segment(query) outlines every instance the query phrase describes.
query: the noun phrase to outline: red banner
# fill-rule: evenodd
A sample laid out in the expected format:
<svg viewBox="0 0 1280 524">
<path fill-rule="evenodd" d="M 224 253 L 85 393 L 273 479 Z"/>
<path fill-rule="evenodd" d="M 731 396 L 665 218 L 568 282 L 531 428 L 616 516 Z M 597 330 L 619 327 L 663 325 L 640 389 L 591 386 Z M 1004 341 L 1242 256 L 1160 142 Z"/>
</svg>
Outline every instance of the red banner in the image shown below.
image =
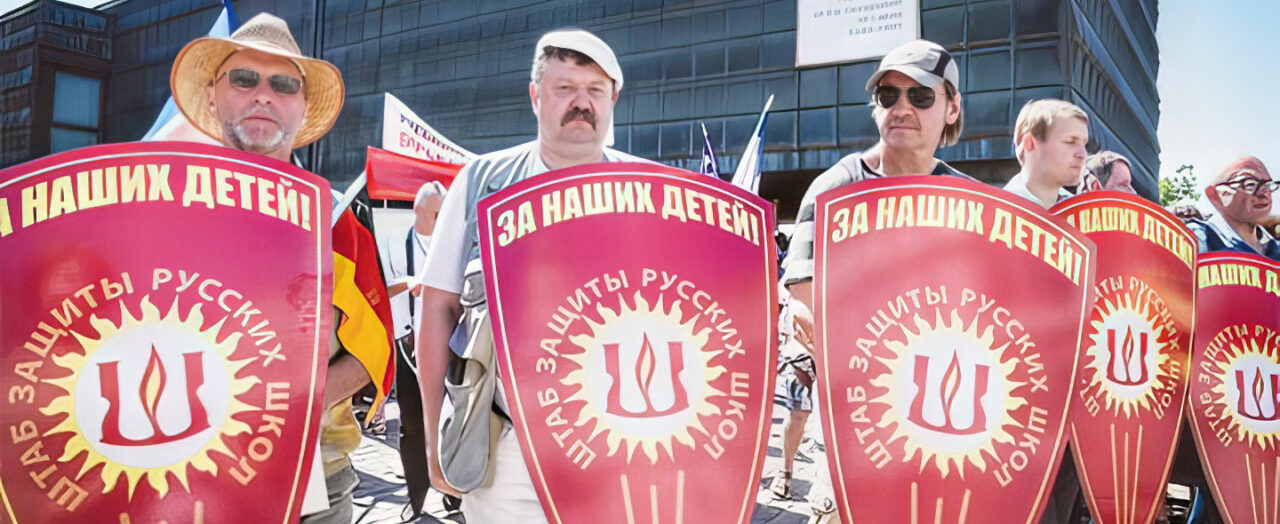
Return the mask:
<svg viewBox="0 0 1280 524">
<path fill-rule="evenodd" d="M 450 186 L 462 165 L 424 160 L 368 146 L 366 159 L 367 189 L 370 198 L 375 199 L 396 200 L 412 202 L 422 185 L 432 181 L 438 181 L 446 187 Z"/>
<path fill-rule="evenodd" d="M 1196 316 L 1188 412 L 1199 455 L 1221 514 L 1228 523 L 1280 524 L 1280 334 L 1280 264 L 1255 255 L 1223 252 L 1200 255 L 1197 270 Z"/>
<path fill-rule="evenodd" d="M 1108 191 L 1087 193 L 1058 204 L 1051 210 L 1085 233 L 1098 247 L 1096 303 L 1085 325 L 1085 345 L 1081 356 L 1076 393 L 1072 396 L 1071 441 L 1079 475 L 1096 522 L 1104 524 L 1154 522 L 1165 499 L 1165 490 L 1181 425 L 1186 395 L 1194 299 L 1196 239 L 1178 218 L 1157 205 L 1134 195 Z"/>
<path fill-rule="evenodd" d="M 0 172 L 0 352 L 0 384 L 8 399 L 0 410 L 5 445 L 0 446 L 0 489 L 7 521 L 53 523 L 110 522 L 295 522 L 311 467 L 311 443 L 315 442 L 331 324 L 330 190 L 326 180 L 281 162 L 220 147 L 178 142 L 148 142 L 91 147 L 53 155 Z"/>
<path fill-rule="evenodd" d="M 900 177 L 862 182 L 817 196 L 814 298 L 819 400 L 838 510 L 844 522 L 1036 522 L 1040 518 L 1066 443 L 1066 416 L 1082 339 L 1080 327 L 1092 306 L 1095 246 L 1085 236 L 1030 202 L 978 183 L 948 177 Z"/>
<path fill-rule="evenodd" d="M 479 208 L 482 252 L 499 368 L 515 428 L 534 484 L 550 522 L 748 522 L 752 512 L 768 436 L 776 358 L 776 260 L 772 206 L 760 198 L 713 178 L 663 166 L 644 164 L 595 164 L 552 172 L 520 182 L 481 201 Z"/>
</svg>

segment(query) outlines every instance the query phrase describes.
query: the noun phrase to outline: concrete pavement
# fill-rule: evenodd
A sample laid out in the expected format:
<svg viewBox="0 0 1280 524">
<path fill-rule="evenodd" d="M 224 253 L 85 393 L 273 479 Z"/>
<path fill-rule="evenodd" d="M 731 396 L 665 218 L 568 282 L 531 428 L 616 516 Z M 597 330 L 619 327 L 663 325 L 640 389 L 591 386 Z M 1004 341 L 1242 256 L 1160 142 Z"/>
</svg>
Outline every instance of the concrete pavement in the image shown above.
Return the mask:
<svg viewBox="0 0 1280 524">
<path fill-rule="evenodd" d="M 460 513 L 450 514 L 444 509 L 440 494 L 433 491 L 428 495 L 425 515 L 414 518 L 408 508 L 408 501 L 398 449 L 399 406 L 392 400 L 386 406 L 386 433 L 381 435 L 366 432 L 361 445 L 351 457 L 361 480 L 355 494 L 354 523 L 464 523 Z M 756 501 L 752 523 L 790 524 L 808 522 L 811 514 L 809 501 L 830 495 L 830 483 L 824 448 L 821 443 L 821 428 L 816 414 L 810 417 L 806 429 L 806 439 L 800 446 L 801 456 L 795 461 L 791 499 L 777 500 L 768 491 L 768 484 L 781 469 L 782 425 L 787 415 L 787 411 L 775 404 L 766 459 Z"/>
</svg>

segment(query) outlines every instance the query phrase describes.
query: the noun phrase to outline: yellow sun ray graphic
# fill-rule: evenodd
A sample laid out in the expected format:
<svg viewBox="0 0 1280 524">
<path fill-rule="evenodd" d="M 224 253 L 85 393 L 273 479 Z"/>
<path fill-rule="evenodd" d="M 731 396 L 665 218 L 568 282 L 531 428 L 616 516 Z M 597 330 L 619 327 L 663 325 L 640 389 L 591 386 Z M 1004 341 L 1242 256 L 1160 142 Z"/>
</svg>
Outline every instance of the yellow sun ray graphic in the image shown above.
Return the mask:
<svg viewBox="0 0 1280 524">
<path fill-rule="evenodd" d="M 932 323 L 914 314 L 915 331 L 903 323 L 904 340 L 885 340 L 889 355 L 876 358 L 890 370 L 870 382 L 885 392 L 872 400 L 887 407 L 878 427 L 893 427 L 888 443 L 903 439 L 904 461 L 919 460 L 922 473 L 932 463 L 945 477 L 953 471 L 963 479 L 966 467 L 986 471 L 988 457 L 997 458 L 996 443 L 1014 443 L 1010 429 L 1022 427 L 1011 415 L 1027 402 L 1015 393 L 1026 384 L 1011 379 L 1019 362 L 1009 342 L 996 348 L 992 325 L 980 330 L 976 318 L 967 325 L 954 309 L 946 318 L 939 309 Z M 938 429 L 949 424 L 965 428 L 966 433 Z M 939 376 L 922 384 L 920 377 Z M 931 392 L 940 392 L 935 402 L 930 398 Z M 986 381 L 980 384 L 978 376 L 986 376 Z M 985 420 L 984 427 L 977 427 L 979 420 Z M 929 370 L 938 370 L 934 373 L 921 373 Z"/>
<path fill-rule="evenodd" d="M 232 417 L 256 409 L 238 399 L 261 381 L 255 377 L 236 376 L 254 359 L 231 360 L 241 336 L 238 332 L 217 340 L 227 316 L 205 329 L 201 305 L 194 305 L 182 319 L 176 299 L 164 315 L 144 296 L 139 306 L 139 315 L 135 317 L 122 302 L 119 326 L 94 314 L 88 321 L 98 335 L 94 337 L 71 332 L 84 351 L 53 356 L 54 364 L 69 371 L 68 375 L 46 381 L 64 392 L 40 410 L 44 415 L 64 418 L 44 435 L 71 434 L 58 461 L 66 463 L 85 455 L 77 480 L 99 466 L 105 494 L 114 490 L 123 478 L 130 500 L 143 479 L 163 498 L 173 488 L 169 476 L 190 493 L 189 469 L 217 474 L 213 453 L 233 456 L 226 443 L 228 437 L 251 432 L 251 426 Z M 174 427 L 173 415 L 161 416 L 175 410 L 178 383 L 165 390 L 165 367 L 179 371 L 183 356 L 177 349 L 197 355 L 185 361 L 199 360 L 204 363 L 202 377 L 193 377 L 170 371 L 172 382 L 202 381 L 203 385 L 197 390 L 202 407 L 208 404 L 208 428 L 177 441 L 143 445 L 130 442 L 108 443 L 105 433 L 114 429 L 103 414 L 110 404 L 105 398 L 101 369 L 123 367 L 129 362 L 147 362 L 147 366 L 134 365 L 140 389 L 124 388 L 124 396 L 138 395 L 143 408 L 133 411 L 132 423 L 119 426 L 129 432 L 148 424 L 137 422 L 139 413 L 151 417 L 153 427 Z M 187 414 L 190 428 L 200 428 L 193 412 Z M 156 426 L 156 420 L 163 420 L 163 426 Z"/>
<path fill-rule="evenodd" d="M 1117 414 L 1123 414 L 1127 417 L 1135 416 L 1139 410 L 1151 410 L 1158 392 L 1167 388 L 1175 378 L 1170 373 L 1170 355 L 1161 349 L 1174 342 L 1176 334 L 1168 331 L 1165 323 L 1160 321 L 1160 312 L 1152 301 L 1138 299 L 1128 292 L 1116 296 L 1100 299 L 1092 316 L 1090 340 L 1085 354 L 1086 368 L 1092 371 L 1091 388 L 1098 388 L 1103 394 L 1105 408 Z"/>
<path fill-rule="evenodd" d="M 636 291 L 631 308 L 620 294 L 618 311 L 597 304 L 598 321 L 584 315 L 589 332 L 569 337 L 581 352 L 563 355 L 578 366 L 561 379 L 562 384 L 577 388 L 567 401 L 583 404 L 574 425 L 581 427 L 590 425 L 592 439 L 603 433 L 611 456 L 625 446 L 627 460 L 631 461 L 638 448 L 653 464 L 659 460 L 659 448 L 674 460 L 673 448 L 678 444 L 691 448 L 696 447 L 691 431 L 709 434 L 700 417 L 719 415 L 720 409 L 710 400 L 725 393 L 712 386 L 727 370 L 711 362 L 723 351 L 708 349 L 709 328 L 694 330 L 698 315 L 685 320 L 681 300 L 675 300 L 665 309 L 661 295 L 652 305 Z"/>
<path fill-rule="evenodd" d="M 1278 398 L 1272 376 L 1280 374 L 1280 366 L 1275 361 L 1279 347 L 1265 347 L 1259 340 L 1276 340 L 1274 333 L 1268 333 L 1269 339 L 1259 336 L 1238 338 L 1227 343 L 1221 358 L 1211 361 L 1215 369 L 1210 373 L 1219 379 L 1211 389 L 1217 399 L 1226 404 L 1222 415 L 1227 421 L 1228 430 L 1234 432 L 1238 440 L 1267 449 L 1274 449 L 1280 439 L 1280 406 L 1274 399 Z M 1253 326 L 1248 331 L 1265 330 L 1260 326 Z"/>
</svg>

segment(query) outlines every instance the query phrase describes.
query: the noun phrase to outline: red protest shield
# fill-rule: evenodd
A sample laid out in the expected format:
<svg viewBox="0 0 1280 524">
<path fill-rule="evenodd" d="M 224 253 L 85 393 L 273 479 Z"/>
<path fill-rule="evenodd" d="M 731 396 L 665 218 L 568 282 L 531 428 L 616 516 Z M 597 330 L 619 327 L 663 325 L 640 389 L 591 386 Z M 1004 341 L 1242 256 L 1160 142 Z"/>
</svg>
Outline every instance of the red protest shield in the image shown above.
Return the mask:
<svg viewBox="0 0 1280 524">
<path fill-rule="evenodd" d="M 1199 455 L 1221 513 L 1227 522 L 1280 523 L 1280 339 L 1280 264 L 1256 255 L 1236 253 L 1202 253 L 1197 266 L 1196 315 L 1188 412 Z"/>
<path fill-rule="evenodd" d="M 524 458 L 548 519 L 553 522 L 746 522 L 751 516 L 769 430 L 776 355 L 776 261 L 771 204 L 717 179 L 662 166 L 643 164 L 595 164 L 552 172 L 520 182 L 479 202 L 480 239 L 499 371 Z"/>
<path fill-rule="evenodd" d="M 1149 201 L 1133 195 L 1109 191 L 1087 193 L 1058 204 L 1052 211 L 1085 233 L 1098 247 L 1096 302 L 1086 323 L 1076 391 L 1072 398 L 1070 432 L 1074 458 L 1094 518 L 1100 523 L 1153 522 L 1162 504 L 1182 420 L 1188 381 L 1193 304 L 1196 239 L 1175 216 Z"/>
<path fill-rule="evenodd" d="M 332 258 L 329 244 L 330 186 L 321 178 L 270 158 L 212 146 L 173 141 L 96 146 L 54 155 L 0 171 L 0 372 L 7 401 L 0 410 L 5 445 L 0 446 L 0 488 L 7 520 L 17 522 L 289 522 L 297 520 L 316 434 L 331 323 Z"/>
<path fill-rule="evenodd" d="M 1095 246 L 1079 232 L 1025 200 L 975 182 L 945 177 L 903 177 L 866 181 L 817 196 L 814 297 L 818 390 L 837 505 L 843 522 L 1035 522 L 1041 514 L 1065 445 L 1066 417 L 1081 337 L 1080 327 L 1092 305 Z"/>
</svg>

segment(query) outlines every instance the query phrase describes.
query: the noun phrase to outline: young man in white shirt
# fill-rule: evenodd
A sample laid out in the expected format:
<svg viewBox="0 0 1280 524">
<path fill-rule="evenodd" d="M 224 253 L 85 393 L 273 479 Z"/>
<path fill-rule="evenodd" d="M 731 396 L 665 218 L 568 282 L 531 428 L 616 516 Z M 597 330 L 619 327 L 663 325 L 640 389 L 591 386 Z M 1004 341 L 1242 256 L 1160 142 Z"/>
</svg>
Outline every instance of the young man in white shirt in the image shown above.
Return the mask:
<svg viewBox="0 0 1280 524">
<path fill-rule="evenodd" d="M 1087 113 L 1074 104 L 1054 99 L 1030 101 L 1023 107 L 1016 120 L 1014 142 L 1016 156 L 1023 169 L 1004 186 L 1005 190 L 1032 201 L 1047 209 L 1071 194 L 1064 187 L 1079 185 L 1081 169 L 1088 154 L 1086 148 L 1089 138 Z"/>
</svg>

